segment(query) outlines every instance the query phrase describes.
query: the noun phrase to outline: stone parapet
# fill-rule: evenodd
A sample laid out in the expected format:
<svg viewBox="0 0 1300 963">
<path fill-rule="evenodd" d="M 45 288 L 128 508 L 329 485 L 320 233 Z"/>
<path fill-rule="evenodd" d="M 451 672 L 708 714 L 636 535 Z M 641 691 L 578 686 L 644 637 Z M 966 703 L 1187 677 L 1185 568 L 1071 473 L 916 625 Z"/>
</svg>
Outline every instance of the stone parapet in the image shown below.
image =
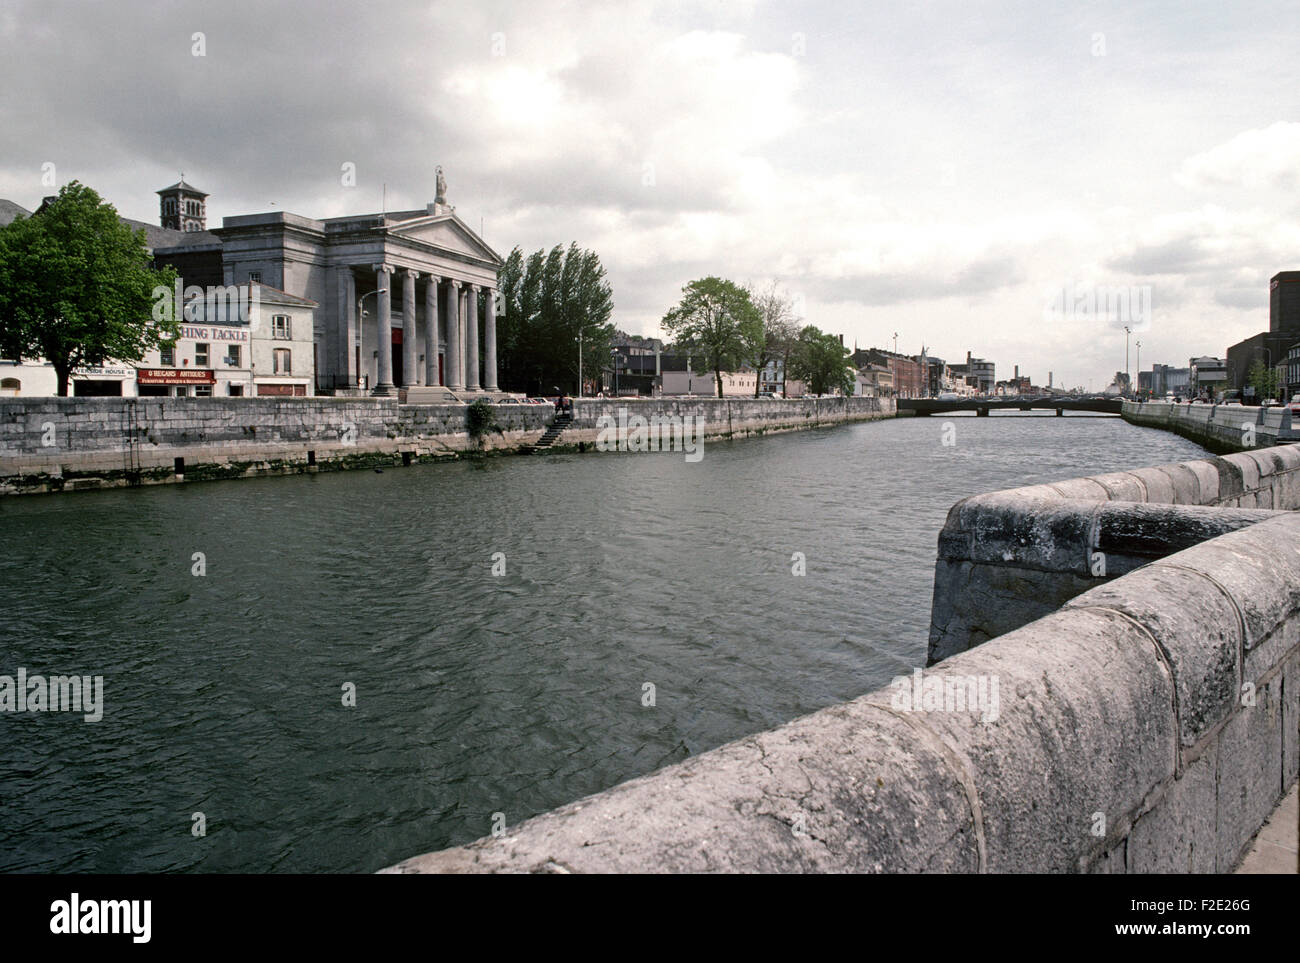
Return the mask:
<svg viewBox="0 0 1300 963">
<path fill-rule="evenodd" d="M 1276 444 L 1300 442 L 1300 424 L 1294 424 L 1288 408 L 1284 406 L 1261 407 L 1237 405 L 1177 404 L 1169 402 L 1138 402 L 1124 401 L 1122 417 L 1130 423 L 1172 431 L 1190 439 L 1217 453 L 1268 448 Z"/>
<path fill-rule="evenodd" d="M 1300 508 L 1300 446 L 1284 445 L 1221 457 L 1063 481 L 974 496 L 954 505 L 939 536 L 928 657 L 931 664 L 1052 612 L 1078 594 L 1187 547 L 1254 524 L 1275 513 Z"/>
</svg>

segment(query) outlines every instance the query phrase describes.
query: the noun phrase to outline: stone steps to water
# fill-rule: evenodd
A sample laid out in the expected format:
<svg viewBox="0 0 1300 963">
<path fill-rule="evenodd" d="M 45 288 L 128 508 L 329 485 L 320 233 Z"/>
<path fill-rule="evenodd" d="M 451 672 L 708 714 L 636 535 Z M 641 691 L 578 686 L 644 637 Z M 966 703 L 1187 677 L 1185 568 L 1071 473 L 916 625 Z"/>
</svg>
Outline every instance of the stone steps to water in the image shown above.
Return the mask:
<svg viewBox="0 0 1300 963">
<path fill-rule="evenodd" d="M 559 438 L 565 429 L 572 424 L 572 416 L 568 414 L 561 414 L 555 418 L 539 440 L 527 449 L 528 454 L 536 454 L 549 449 Z"/>
</svg>

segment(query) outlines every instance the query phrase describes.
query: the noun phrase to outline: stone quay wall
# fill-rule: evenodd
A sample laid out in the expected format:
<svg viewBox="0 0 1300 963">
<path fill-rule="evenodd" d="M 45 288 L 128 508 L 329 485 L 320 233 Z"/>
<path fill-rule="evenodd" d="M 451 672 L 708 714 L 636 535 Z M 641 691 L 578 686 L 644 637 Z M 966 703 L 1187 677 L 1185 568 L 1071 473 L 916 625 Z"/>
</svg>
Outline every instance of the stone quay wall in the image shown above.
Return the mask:
<svg viewBox="0 0 1300 963">
<path fill-rule="evenodd" d="M 601 418 L 608 418 L 615 426 L 636 416 L 645 419 L 694 418 L 704 439 L 741 437 L 892 417 L 896 412 L 894 400 L 869 397 L 837 398 L 779 400 L 743 398 L 590 398 L 574 400 L 572 426 L 563 433 L 562 445 L 591 445 L 599 439 Z"/>
<path fill-rule="evenodd" d="M 710 751 L 521 823 L 502 836 L 412 858 L 383 872 L 1229 872 L 1300 770 L 1300 550 L 1300 450 L 1286 447 L 980 496 L 955 505 L 941 539 L 934 608 L 963 609 L 950 598 L 973 591 L 971 613 L 1019 607 L 1005 627 L 984 620 L 957 647 L 954 623 L 936 662 L 883 689 Z M 999 564 L 996 592 L 970 587 L 984 576 L 947 577 L 964 550 L 967 562 Z M 1030 600 L 1056 579 L 1064 586 L 1044 607 Z M 1094 577 L 1098 551 L 1114 566 Z"/>
<path fill-rule="evenodd" d="M 392 399 L 314 397 L 304 398 L 0 398 L 0 494 L 33 493 L 306 472 L 411 463 L 458 456 L 469 451 L 517 451 L 538 443 L 556 413 L 551 405 L 491 404 L 497 428 L 475 439 L 468 433 L 466 403 L 407 405 Z M 892 403 L 869 398 L 815 400 L 667 399 L 575 400 L 573 425 L 562 434 L 554 448 L 590 448 L 597 438 L 597 419 L 606 412 L 616 419 L 621 408 L 648 418 L 691 415 L 700 420 L 703 438 L 735 437 L 892 416 Z"/>
<path fill-rule="evenodd" d="M 1295 426 L 1288 407 L 1266 407 L 1236 405 L 1177 404 L 1168 402 L 1137 403 L 1125 400 L 1121 417 L 1133 424 L 1170 430 L 1194 441 L 1219 454 L 1259 448 L 1269 448 L 1276 444 L 1300 442 L 1300 424 Z"/>
<path fill-rule="evenodd" d="M 466 404 L 402 405 L 393 399 L 307 398 L 41 398 L 0 400 L 0 493 L 21 493 L 289 473 L 407 463 L 457 455 L 477 447 L 467 430 Z M 549 405 L 492 405 L 494 418 L 503 430 L 484 435 L 484 449 L 519 447 L 538 440 L 555 413 Z"/>
</svg>

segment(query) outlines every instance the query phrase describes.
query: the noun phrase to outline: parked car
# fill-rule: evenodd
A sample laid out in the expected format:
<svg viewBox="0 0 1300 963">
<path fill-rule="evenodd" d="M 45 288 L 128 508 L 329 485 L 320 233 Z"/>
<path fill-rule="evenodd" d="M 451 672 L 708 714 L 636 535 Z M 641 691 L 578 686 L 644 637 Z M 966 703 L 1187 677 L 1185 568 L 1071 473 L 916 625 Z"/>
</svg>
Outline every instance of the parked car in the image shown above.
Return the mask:
<svg viewBox="0 0 1300 963">
<path fill-rule="evenodd" d="M 1300 393 L 1292 397 L 1288 406 L 1293 417 L 1300 416 Z"/>
</svg>

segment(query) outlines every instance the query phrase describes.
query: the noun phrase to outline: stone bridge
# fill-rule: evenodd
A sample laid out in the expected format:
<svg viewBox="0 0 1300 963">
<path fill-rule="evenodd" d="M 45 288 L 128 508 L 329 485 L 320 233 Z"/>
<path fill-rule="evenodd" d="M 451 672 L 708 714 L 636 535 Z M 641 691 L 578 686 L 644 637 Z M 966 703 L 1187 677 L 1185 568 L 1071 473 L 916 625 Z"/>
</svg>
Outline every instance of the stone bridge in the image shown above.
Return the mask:
<svg viewBox="0 0 1300 963">
<path fill-rule="evenodd" d="M 1009 397 L 1011 398 L 987 399 L 973 398 L 956 400 L 920 399 L 899 399 L 896 404 L 899 414 L 910 413 L 920 417 L 962 411 L 975 411 L 978 416 L 988 416 L 991 410 L 1009 410 L 1030 411 L 1036 409 L 1054 409 L 1059 417 L 1066 411 L 1078 411 L 1121 414 L 1123 402 L 1119 399 L 1085 399 L 1062 397 L 1044 397 L 1028 398 Z"/>
</svg>

